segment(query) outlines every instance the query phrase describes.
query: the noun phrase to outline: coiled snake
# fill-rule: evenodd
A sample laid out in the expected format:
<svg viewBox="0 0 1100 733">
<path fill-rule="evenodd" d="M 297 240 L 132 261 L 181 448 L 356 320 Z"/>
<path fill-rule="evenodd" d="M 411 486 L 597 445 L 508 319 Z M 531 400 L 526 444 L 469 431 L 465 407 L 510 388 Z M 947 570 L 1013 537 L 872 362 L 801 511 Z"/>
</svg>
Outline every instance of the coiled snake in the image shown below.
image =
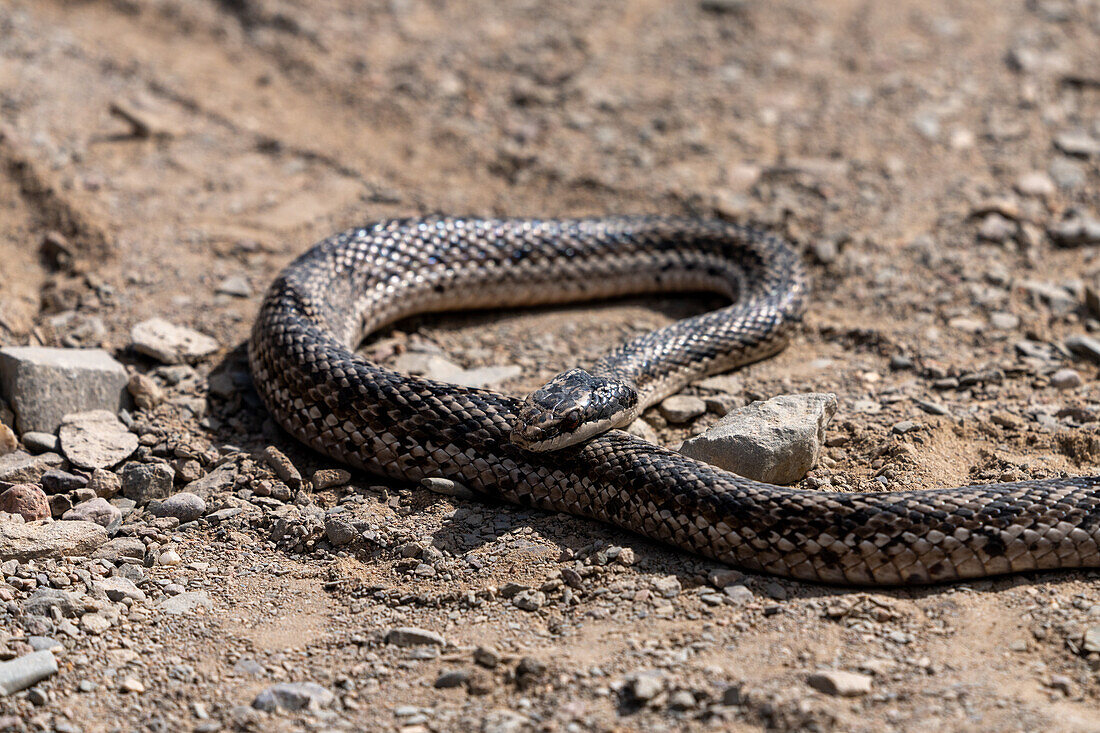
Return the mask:
<svg viewBox="0 0 1100 733">
<path fill-rule="evenodd" d="M 774 238 L 726 222 L 652 217 L 617 217 L 571 220 L 487 220 L 442 217 L 384 221 L 329 237 L 293 262 L 272 284 L 254 326 L 248 351 L 255 385 L 271 413 L 296 439 L 337 460 L 385 476 L 414 481 L 433 476 L 453 479 L 487 497 L 593 518 L 747 570 L 830 583 L 888 585 L 956 580 L 1029 570 L 1100 566 L 1100 477 L 1071 478 L 901 492 L 824 493 L 758 483 L 693 460 L 614 429 L 561 448 L 560 432 L 573 433 L 594 421 L 602 431 L 661 399 L 694 379 L 770 355 L 781 348 L 803 310 L 808 287 L 805 272 L 792 248 Z M 525 402 L 502 394 L 398 374 L 359 357 L 353 351 L 367 333 L 403 317 L 429 311 L 545 304 L 641 293 L 702 289 L 716 291 L 732 298 L 734 305 L 672 324 L 625 344 L 587 370 L 563 374 L 564 398 L 542 389 Z M 549 419 L 530 412 L 565 404 L 557 425 L 527 426 L 520 418 Z"/>
</svg>

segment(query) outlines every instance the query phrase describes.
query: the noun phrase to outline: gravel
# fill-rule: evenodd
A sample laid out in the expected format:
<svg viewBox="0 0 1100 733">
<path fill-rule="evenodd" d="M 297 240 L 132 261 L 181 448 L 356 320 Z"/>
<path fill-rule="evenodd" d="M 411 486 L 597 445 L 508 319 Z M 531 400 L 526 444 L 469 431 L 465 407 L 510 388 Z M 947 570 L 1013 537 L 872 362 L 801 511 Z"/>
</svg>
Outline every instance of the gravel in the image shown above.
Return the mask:
<svg viewBox="0 0 1100 733">
<path fill-rule="evenodd" d="M 0 350 L 0 398 L 7 399 L 16 415 L 16 427 L 20 433 L 32 431 L 54 434 L 67 414 L 98 410 L 116 412 L 125 407 L 127 375 L 124 367 L 106 352 L 98 349 L 72 349 L 37 347 L 5 347 Z"/>
</svg>

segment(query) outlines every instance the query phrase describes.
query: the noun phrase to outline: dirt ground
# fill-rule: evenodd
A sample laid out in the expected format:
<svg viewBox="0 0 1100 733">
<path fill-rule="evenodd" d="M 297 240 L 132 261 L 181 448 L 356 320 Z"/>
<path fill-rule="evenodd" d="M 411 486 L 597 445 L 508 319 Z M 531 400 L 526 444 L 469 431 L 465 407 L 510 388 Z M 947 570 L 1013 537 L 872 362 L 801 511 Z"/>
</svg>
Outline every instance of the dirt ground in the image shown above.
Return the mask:
<svg viewBox="0 0 1100 733">
<path fill-rule="evenodd" d="M 199 379 L 168 384 L 169 403 L 135 417 L 163 442 L 255 454 L 275 444 L 306 474 L 330 465 L 275 428 L 248 387 L 242 348 L 264 287 L 290 259 L 327 234 L 377 218 L 428 213 L 551 216 L 641 212 L 716 215 L 766 228 L 793 240 L 811 263 L 816 289 L 804 327 L 784 353 L 740 372 L 740 402 L 791 392 L 835 391 L 840 403 L 821 463 L 801 485 L 823 491 L 921 488 L 1096 472 L 1100 457 L 1098 364 L 1065 348 L 1066 338 L 1100 330 L 1100 248 L 1065 234 L 1069 221 L 1100 215 L 1100 4 L 1094 0 L 837 2 L 722 0 L 598 2 L 389 0 L 5 0 L 0 6 L 0 331 L 2 343 L 105 347 L 138 372 L 157 366 L 130 351 L 130 326 L 154 314 L 217 337 L 223 350 L 197 365 Z M 295 544 L 278 537 L 279 501 L 251 503 L 234 519 L 176 534 L 182 566 L 149 569 L 152 577 L 210 593 L 214 607 L 174 617 L 134 610 L 109 632 L 67 640 L 59 674 L 39 685 L 46 699 L 0 698 L 10 730 L 487 730 L 1100 730 L 1100 655 L 1081 646 L 1085 630 L 1100 623 L 1097 571 L 1022 576 L 927 589 L 853 590 L 748 576 L 737 599 L 711 587 L 707 577 L 718 565 L 585 520 L 455 499 L 357 474 L 349 486 L 316 492 L 309 501 L 346 509 L 377 530 L 377 544 L 339 549 L 315 538 Z M 524 373 L 501 387 L 519 393 L 639 332 L 711 304 L 691 296 L 514 312 L 415 318 L 378 337 L 379 353 L 431 341 L 460 365 L 519 364 Z M 335 702 L 315 710 L 269 714 L 248 707 L 259 690 L 279 681 L 313 681 L 335 692 Z M 850 698 L 819 693 L 806 680 L 820 668 L 871 674 L 871 692 Z M 407 625 L 443 635 L 445 647 L 386 644 L 388 630 Z M 670 427 L 654 412 L 645 416 L 669 446 L 715 421 Z M 546 601 L 532 612 L 516 606 L 517 586 L 541 590 Z M 212 375 L 228 375 L 237 391 L 208 389 Z"/>
</svg>

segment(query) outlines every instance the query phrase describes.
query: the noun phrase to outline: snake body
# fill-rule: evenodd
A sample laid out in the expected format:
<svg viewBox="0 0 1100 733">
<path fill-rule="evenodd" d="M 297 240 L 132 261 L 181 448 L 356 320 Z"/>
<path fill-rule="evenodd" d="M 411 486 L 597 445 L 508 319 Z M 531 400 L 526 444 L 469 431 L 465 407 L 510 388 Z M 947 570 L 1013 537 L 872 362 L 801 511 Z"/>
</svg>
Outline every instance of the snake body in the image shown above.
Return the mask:
<svg viewBox="0 0 1100 733">
<path fill-rule="evenodd" d="M 794 251 L 778 239 L 726 222 L 652 217 L 615 217 L 573 220 L 473 219 L 439 217 L 385 221 L 337 234 L 319 243 L 287 267 L 270 287 L 253 328 L 248 352 L 255 385 L 271 414 L 293 437 L 340 462 L 395 479 L 451 478 L 485 497 L 593 518 L 746 570 L 838 584 L 893 585 L 957 580 L 1032 570 L 1100 566 L 1100 477 L 1079 477 L 900 492 L 826 493 L 754 482 L 614 430 L 572 447 L 547 453 L 526 451 L 509 440 L 522 402 L 515 397 L 396 373 L 356 355 L 354 350 L 366 334 L 406 316 L 430 311 L 546 304 L 638 293 L 707 289 L 733 298 L 731 306 L 677 322 L 625 344 L 593 365 L 591 372 L 628 378 L 636 385 L 643 409 L 696 378 L 770 355 L 782 347 L 805 306 L 809 281 Z"/>
</svg>

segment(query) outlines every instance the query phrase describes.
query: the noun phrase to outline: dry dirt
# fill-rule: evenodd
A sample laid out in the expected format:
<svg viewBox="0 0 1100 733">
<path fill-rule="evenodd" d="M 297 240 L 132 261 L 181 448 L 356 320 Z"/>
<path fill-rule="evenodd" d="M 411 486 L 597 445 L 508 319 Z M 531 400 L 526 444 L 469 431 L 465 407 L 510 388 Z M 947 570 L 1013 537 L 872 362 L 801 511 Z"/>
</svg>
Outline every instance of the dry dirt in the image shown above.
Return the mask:
<svg viewBox="0 0 1100 733">
<path fill-rule="evenodd" d="M 616 2 L 381 0 L 6 0 L 0 8 L 0 330 L 3 343 L 104 346 L 139 372 L 155 366 L 128 351 L 130 326 L 154 314 L 216 336 L 225 348 L 198 372 L 240 374 L 248 328 L 265 285 L 295 255 L 331 232 L 377 218 L 433 212 L 550 216 L 637 212 L 719 215 L 789 236 L 812 263 L 816 291 L 804 328 L 785 353 L 741 372 L 742 401 L 788 392 L 834 391 L 841 400 L 824 460 L 802 485 L 823 490 L 897 489 L 1095 472 L 1100 391 L 1096 364 L 1070 355 L 1063 339 L 1100 328 L 1083 295 L 1100 271 L 1097 246 L 1058 247 L 1048 232 L 1076 210 L 1094 218 L 1100 210 L 1100 151 L 1073 150 L 1062 135 L 1100 141 L 1100 3 L 1090 0 L 1014 2 Z M 312 498 L 325 507 L 342 501 L 390 541 L 338 552 L 323 542 L 292 548 L 269 541 L 271 519 L 244 519 L 179 534 L 183 566 L 158 576 L 210 592 L 215 607 L 176 617 L 139 614 L 103 635 L 73 640 L 38 704 L 22 695 L 0 700 L 13 730 L 756 730 L 1100 730 L 1100 655 L 1081 650 L 1083 630 L 1100 623 L 1098 572 L 1032 575 L 927 589 L 856 591 L 748 576 L 749 600 L 712 606 L 703 600 L 713 564 L 580 519 L 453 499 L 360 476 Z M 525 373 L 503 387 L 520 392 L 644 329 L 705 307 L 709 301 L 686 297 L 507 313 L 417 318 L 382 336 L 384 351 L 416 339 L 432 341 L 463 366 L 516 362 Z M 278 445 L 306 472 L 328 465 L 273 428 L 252 392 L 210 399 L 207 418 L 167 406 L 137 418 L 201 447 Z M 276 681 L 315 681 L 338 694 L 324 710 L 270 715 L 248 708 L 257 691 Z M 834 668 L 873 674 L 873 691 L 854 699 L 824 695 L 806 684 L 811 671 Z M 447 637 L 441 655 L 383 643 L 394 626 L 419 626 Z M 534 612 L 513 606 L 507 583 L 546 588 L 547 603 Z M 631 698 L 631 675 L 661 670 L 660 691 L 643 705 Z M 668 445 L 707 426 L 713 415 L 683 429 L 649 416 Z M 241 275 L 252 286 L 249 298 L 216 293 L 224 278 Z M 493 646 L 504 658 L 494 670 L 474 663 L 474 647 Z M 437 690 L 436 678 L 456 669 L 480 683 Z M 433 565 L 403 557 L 410 544 L 444 551 Z M 1050 375 L 1070 366 L 1084 384 L 1059 391 Z M 684 589 L 666 600 L 653 584 L 671 574 Z M 607 560 L 607 547 L 632 549 L 633 565 Z M 137 677 L 145 691 L 123 691 L 122 678 Z M 65 251 L 42 245 L 61 234 Z"/>
</svg>

